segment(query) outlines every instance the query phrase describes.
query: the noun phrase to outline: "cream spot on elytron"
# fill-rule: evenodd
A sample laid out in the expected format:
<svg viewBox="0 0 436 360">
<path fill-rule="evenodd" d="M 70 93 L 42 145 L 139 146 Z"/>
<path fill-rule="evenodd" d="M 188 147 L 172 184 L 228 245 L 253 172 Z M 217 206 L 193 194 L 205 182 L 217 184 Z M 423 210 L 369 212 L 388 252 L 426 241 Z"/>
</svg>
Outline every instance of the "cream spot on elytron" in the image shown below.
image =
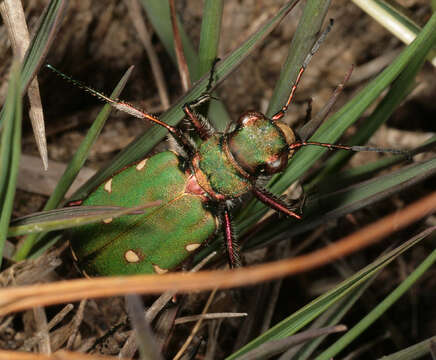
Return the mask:
<svg viewBox="0 0 436 360">
<path fill-rule="evenodd" d="M 187 245 L 186 244 L 185 249 L 189 252 L 190 252 L 194 251 L 200 247 L 202 245 L 199 243 L 192 243 Z"/>
<path fill-rule="evenodd" d="M 104 186 L 104 190 L 108 192 L 109 193 L 111 193 L 112 189 L 112 178 L 106 182 Z"/>
<path fill-rule="evenodd" d="M 125 259 L 128 263 L 136 263 L 140 261 L 140 258 L 136 252 L 132 250 L 127 250 L 124 255 Z"/>
<path fill-rule="evenodd" d="M 143 160 L 137 164 L 136 169 L 136 170 L 140 171 L 141 170 L 145 167 L 147 160 L 148 159 L 145 159 Z"/>
<path fill-rule="evenodd" d="M 154 271 L 158 274 L 164 274 L 168 272 L 168 269 L 163 269 L 161 268 L 157 265 L 153 265 Z"/>
<path fill-rule="evenodd" d="M 113 218 L 106 218 L 108 219 L 104 219 L 103 222 L 106 224 L 108 224 L 112 222 L 113 220 Z"/>
</svg>

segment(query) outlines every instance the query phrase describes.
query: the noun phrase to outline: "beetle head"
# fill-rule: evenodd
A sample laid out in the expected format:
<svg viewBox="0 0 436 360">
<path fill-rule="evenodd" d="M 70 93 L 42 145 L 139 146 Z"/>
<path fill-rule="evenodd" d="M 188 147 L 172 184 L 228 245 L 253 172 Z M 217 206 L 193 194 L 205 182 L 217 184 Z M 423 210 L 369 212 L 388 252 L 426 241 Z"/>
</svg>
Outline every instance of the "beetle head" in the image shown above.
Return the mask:
<svg viewBox="0 0 436 360">
<path fill-rule="evenodd" d="M 256 177 L 260 175 L 270 175 L 281 171 L 287 166 L 288 158 L 292 156 L 293 152 L 289 150 L 289 146 L 295 142 L 295 136 L 290 127 L 281 121 L 268 119 L 265 115 L 259 112 L 250 111 L 241 115 L 237 122 L 236 127 L 233 131 L 228 134 L 228 147 L 235 160 L 241 168 L 251 176 Z"/>
</svg>

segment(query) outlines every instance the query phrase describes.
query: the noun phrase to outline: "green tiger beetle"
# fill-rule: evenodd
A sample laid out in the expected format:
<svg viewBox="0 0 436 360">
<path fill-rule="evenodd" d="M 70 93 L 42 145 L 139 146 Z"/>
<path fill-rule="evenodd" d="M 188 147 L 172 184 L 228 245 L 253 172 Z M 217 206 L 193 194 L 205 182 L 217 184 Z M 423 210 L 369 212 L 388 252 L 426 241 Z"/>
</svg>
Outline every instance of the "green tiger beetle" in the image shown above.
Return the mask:
<svg viewBox="0 0 436 360">
<path fill-rule="evenodd" d="M 76 228 L 72 232 L 71 246 L 73 255 L 83 273 L 90 276 L 100 276 L 139 274 L 163 274 L 178 267 L 186 259 L 222 229 L 230 267 L 236 267 L 240 263 L 229 209 L 234 200 L 249 192 L 266 205 L 277 212 L 298 219 L 302 218 L 288 204 L 257 184 L 259 177 L 269 176 L 283 171 L 296 150 L 304 146 L 317 146 L 355 151 L 384 151 L 397 152 L 393 150 L 331 144 L 298 140 L 292 129 L 282 120 L 291 103 L 304 70 L 326 33 L 327 29 L 316 42 L 301 68 L 284 107 L 270 118 L 257 111 L 247 111 L 241 115 L 231 130 L 222 133 L 216 132 L 207 120 L 196 113 L 195 108 L 211 98 L 208 92 L 196 100 L 183 106 L 183 111 L 200 139 L 197 143 L 187 134 L 178 129 L 163 122 L 156 117 L 118 99 L 112 99 L 80 83 L 50 66 L 57 74 L 118 109 L 133 116 L 150 121 L 167 129 L 178 145 L 178 150 L 161 152 L 131 165 L 107 179 L 85 199 L 69 204 L 92 206 L 119 206 L 132 207 L 158 200 L 162 201 L 161 205 L 144 214 L 126 216 Z M 209 90 L 213 79 L 213 68 L 209 80 Z"/>
</svg>

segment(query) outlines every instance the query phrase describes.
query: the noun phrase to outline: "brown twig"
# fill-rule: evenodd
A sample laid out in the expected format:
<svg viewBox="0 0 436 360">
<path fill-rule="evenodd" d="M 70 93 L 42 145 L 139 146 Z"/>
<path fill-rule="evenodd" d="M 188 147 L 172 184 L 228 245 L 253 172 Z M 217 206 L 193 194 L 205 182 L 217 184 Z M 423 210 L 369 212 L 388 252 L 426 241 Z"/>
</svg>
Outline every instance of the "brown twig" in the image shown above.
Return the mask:
<svg viewBox="0 0 436 360">
<path fill-rule="evenodd" d="M 181 79 L 184 92 L 187 92 L 191 85 L 189 70 L 184 54 L 182 42 L 178 25 L 174 0 L 169 0 L 172 26 L 173 32 L 175 49 L 177 60 L 179 72 Z"/>
<path fill-rule="evenodd" d="M 80 279 L 44 284 L 3 289 L 0 290 L 0 316 L 37 306 L 56 304 L 88 298 L 106 297 L 132 293 L 158 293 L 170 289 L 177 291 L 194 291 L 218 288 L 228 288 L 258 283 L 298 273 L 319 267 L 369 246 L 379 241 L 388 235 L 405 227 L 431 213 L 436 211 L 436 191 L 405 208 L 386 217 L 326 247 L 305 255 L 293 258 L 255 266 L 232 270 L 226 270 L 204 271 L 196 273 L 170 273 L 163 275 L 140 275 L 121 277 L 106 277 L 90 279 Z"/>
<path fill-rule="evenodd" d="M 153 75 L 155 80 L 161 102 L 164 110 L 168 109 L 170 105 L 169 97 L 164 78 L 162 69 L 160 65 L 159 60 L 154 49 L 152 45 L 148 31 L 144 23 L 140 7 L 137 0 L 125 0 L 128 10 L 129 15 L 137 32 L 138 36 L 142 43 L 146 51 L 152 70 Z"/>
</svg>

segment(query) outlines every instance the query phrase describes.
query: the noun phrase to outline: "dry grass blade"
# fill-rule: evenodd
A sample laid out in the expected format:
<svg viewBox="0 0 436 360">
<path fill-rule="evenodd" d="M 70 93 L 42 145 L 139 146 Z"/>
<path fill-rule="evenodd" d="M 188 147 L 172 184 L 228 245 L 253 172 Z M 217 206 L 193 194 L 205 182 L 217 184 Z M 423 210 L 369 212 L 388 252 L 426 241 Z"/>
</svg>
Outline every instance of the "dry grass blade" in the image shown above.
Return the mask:
<svg viewBox="0 0 436 360">
<path fill-rule="evenodd" d="M 17 180 L 17 188 L 29 192 L 47 196 L 50 196 L 53 192 L 59 180 L 66 169 L 67 165 L 63 163 L 50 160 L 49 163 L 49 169 L 44 173 L 37 164 L 38 157 L 22 154 L 19 167 L 19 176 Z M 82 167 L 77 177 L 65 196 L 68 199 L 82 185 L 94 175 L 96 171 L 88 167 Z"/>
<path fill-rule="evenodd" d="M 350 254 L 377 242 L 387 235 L 399 230 L 431 213 L 436 211 L 436 191 L 419 200 L 402 210 L 388 216 L 326 247 L 308 254 L 294 258 L 261 265 L 234 270 L 227 270 L 207 271 L 196 273 L 171 273 L 164 275 L 140 275 L 125 277 L 105 277 L 86 280 L 75 280 L 39 285 L 11 288 L 0 290 L 0 316 L 37 306 L 55 304 L 87 298 L 96 297 L 106 297 L 130 293 L 157 293 L 172 289 L 176 291 L 204 290 L 218 288 L 227 288 L 258 283 L 298 273 L 319 267 L 332 261 Z"/>
<path fill-rule="evenodd" d="M 194 338 L 195 335 L 198 331 L 203 321 L 203 318 L 200 318 L 195 325 L 192 330 L 191 333 L 185 342 L 176 355 L 175 355 L 173 360 L 179 360 L 185 352 L 191 343 Z M 211 304 L 215 297 L 217 291 L 216 287 L 211 293 L 203 309 L 202 314 L 202 316 L 206 314 Z"/>
<path fill-rule="evenodd" d="M 335 326 L 328 327 L 317 329 L 311 329 L 295 335 L 281 339 L 277 340 L 272 340 L 253 350 L 245 354 L 239 358 L 239 360 L 262 359 L 267 359 L 284 351 L 294 346 L 309 340 L 325 335 L 339 332 L 343 332 L 347 330 L 347 327 L 344 325 L 337 325 Z"/>
<path fill-rule="evenodd" d="M 149 307 L 145 313 L 146 320 L 150 323 L 153 322 L 156 317 L 159 313 L 173 297 L 176 293 L 176 291 L 166 291 Z M 136 337 L 133 331 L 124 344 L 120 352 L 119 356 L 122 357 L 129 358 L 133 357 L 137 349 Z M 216 252 L 213 252 L 205 258 L 193 268 L 192 267 L 191 272 L 197 272 L 207 264 L 216 254 Z"/>
<path fill-rule="evenodd" d="M 9 38 L 11 42 L 14 55 L 21 61 L 23 60 L 30 43 L 30 39 L 23 8 L 20 0 L 4 0 L 0 5 L 0 11 L 6 27 L 8 31 Z M 30 84 L 28 90 L 28 94 L 30 107 L 29 114 L 36 142 L 43 164 L 45 171 L 48 167 L 48 159 L 44 120 L 38 82 L 36 76 Z"/>
<path fill-rule="evenodd" d="M 90 355 L 77 352 L 59 351 L 51 355 L 31 353 L 26 352 L 8 351 L 0 350 L 0 359 L 15 360 L 120 360 L 119 357 L 106 356 L 98 355 Z"/>
<path fill-rule="evenodd" d="M 171 19 L 174 39 L 174 43 L 177 60 L 178 67 L 183 89 L 186 93 L 191 86 L 191 78 L 189 72 L 189 70 L 184 53 L 182 41 L 179 29 L 177 22 L 177 18 L 174 0 L 169 0 L 170 7 Z"/>
<path fill-rule="evenodd" d="M 207 313 L 205 314 L 196 315 L 181 317 L 176 319 L 175 321 L 175 325 L 176 325 L 202 320 L 212 320 L 226 318 L 246 317 L 249 314 L 245 313 Z"/>
<path fill-rule="evenodd" d="M 137 32 L 138 36 L 142 43 L 147 53 L 150 63 L 158 91 L 161 102 L 164 110 L 168 109 L 170 105 L 169 97 L 164 78 L 162 69 L 160 65 L 159 60 L 154 49 L 152 44 L 150 40 L 150 36 L 144 22 L 138 0 L 125 0 L 126 4 L 128 8 L 129 15 Z"/>
</svg>

